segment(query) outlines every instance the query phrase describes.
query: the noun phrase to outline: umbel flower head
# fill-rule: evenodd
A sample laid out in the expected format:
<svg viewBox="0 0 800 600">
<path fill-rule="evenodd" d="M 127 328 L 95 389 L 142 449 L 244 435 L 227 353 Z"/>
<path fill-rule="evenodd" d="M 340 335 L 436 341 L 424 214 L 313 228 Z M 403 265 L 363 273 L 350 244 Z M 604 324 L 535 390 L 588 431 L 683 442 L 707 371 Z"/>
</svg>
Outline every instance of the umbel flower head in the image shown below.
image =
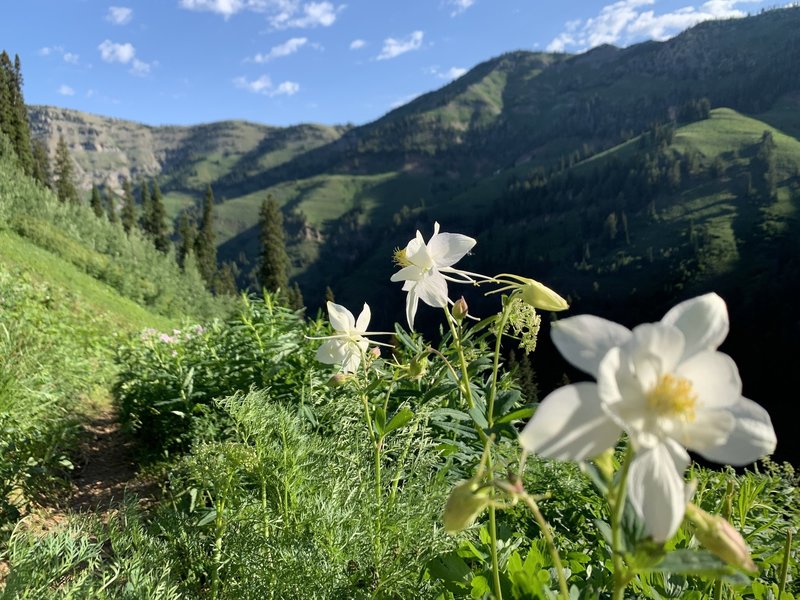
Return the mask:
<svg viewBox="0 0 800 600">
<path fill-rule="evenodd" d="M 592 315 L 581 315 L 556 322 L 550 331 L 555 345 L 570 363 L 595 377 L 598 383 L 580 383 L 562 387 L 546 397 L 519 437 L 524 449 L 546 457 L 568 460 L 585 460 L 613 447 L 623 431 L 628 434 L 635 453 L 629 472 L 627 491 L 632 504 L 656 542 L 671 538 L 683 519 L 687 501 L 687 489 L 682 474 L 689 462 L 687 448 L 712 461 L 734 465 L 745 465 L 773 451 L 777 440 L 768 414 L 761 406 L 742 396 L 738 370 L 732 359 L 716 350 L 728 334 L 729 324 L 726 304 L 713 292 L 681 303 L 670 310 L 660 322 L 640 325 L 631 331 L 620 325 Z"/>
<path fill-rule="evenodd" d="M 466 255 L 476 244 L 476 239 L 460 234 L 439 233 L 440 223 L 435 222 L 433 235 L 426 244 L 420 231 L 416 231 L 416 237 L 395 254 L 395 259 L 402 268 L 390 278 L 392 282 L 404 281 L 402 290 L 408 292 L 406 306 L 406 314 L 409 327 L 413 329 L 413 323 L 419 300 L 433 307 L 444 308 L 448 306 L 448 296 L 447 281 L 466 283 L 474 283 L 470 273 L 453 268 L 453 265 Z"/>
<path fill-rule="evenodd" d="M 389 332 L 368 332 L 367 330 L 371 316 L 371 310 L 366 302 L 357 320 L 352 313 L 341 305 L 328 301 L 327 308 L 331 325 L 336 333 L 330 336 L 314 337 L 309 339 L 321 339 L 328 340 L 319 347 L 316 356 L 317 360 L 325 364 L 336 364 L 341 366 L 341 373 L 355 373 L 367 351 L 370 343 L 389 346 L 389 345 L 367 339 L 366 335 L 393 335 Z"/>
</svg>

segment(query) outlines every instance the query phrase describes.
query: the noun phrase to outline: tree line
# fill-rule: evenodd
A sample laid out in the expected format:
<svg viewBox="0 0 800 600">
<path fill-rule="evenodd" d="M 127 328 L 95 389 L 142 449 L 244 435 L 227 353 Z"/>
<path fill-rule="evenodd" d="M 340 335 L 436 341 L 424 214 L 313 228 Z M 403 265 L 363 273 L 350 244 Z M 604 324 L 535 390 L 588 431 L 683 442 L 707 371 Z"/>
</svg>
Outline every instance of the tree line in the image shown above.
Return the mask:
<svg viewBox="0 0 800 600">
<path fill-rule="evenodd" d="M 214 196 L 212 188 L 208 186 L 197 217 L 194 210 L 182 210 L 176 229 L 168 221 L 167 212 L 157 176 L 149 179 L 142 177 L 135 188 L 130 178 L 124 179 L 120 194 L 108 185 L 93 185 L 88 201 L 96 217 L 118 225 L 130 236 L 135 231 L 152 242 L 155 248 L 165 254 L 173 252 L 181 269 L 196 269 L 210 290 L 217 294 L 237 294 L 238 269 L 234 263 L 218 264 L 214 226 Z M 0 134 L 7 138 L 21 171 L 52 191 L 61 203 L 78 204 L 84 202 L 75 182 L 75 165 L 63 132 L 58 138 L 52 165 L 45 141 L 32 139 L 23 92 L 23 78 L 20 58 L 16 54 L 13 61 L 7 51 L 0 52 Z M 290 306 L 301 308 L 304 302 L 298 286 L 289 284 L 290 263 L 286 249 L 282 210 L 276 200 L 270 196 L 262 202 L 259 219 L 261 250 L 260 261 L 255 270 L 257 285 L 271 292 L 282 290 Z"/>
</svg>

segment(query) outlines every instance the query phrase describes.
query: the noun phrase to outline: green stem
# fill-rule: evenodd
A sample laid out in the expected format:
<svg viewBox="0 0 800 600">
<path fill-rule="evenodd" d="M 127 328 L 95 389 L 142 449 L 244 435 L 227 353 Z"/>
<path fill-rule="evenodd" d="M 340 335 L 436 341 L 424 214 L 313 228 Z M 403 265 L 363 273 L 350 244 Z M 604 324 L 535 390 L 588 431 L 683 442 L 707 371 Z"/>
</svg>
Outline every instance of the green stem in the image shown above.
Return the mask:
<svg viewBox="0 0 800 600">
<path fill-rule="evenodd" d="M 790 555 L 793 533 L 791 527 L 787 531 L 784 553 L 780 576 L 777 600 L 781 600 L 786 585 Z"/>
<path fill-rule="evenodd" d="M 493 421 L 494 405 L 496 396 L 499 370 L 501 343 L 504 330 L 509 317 L 508 305 L 505 305 L 501 314 L 499 322 L 497 324 L 497 329 L 493 362 L 492 383 L 488 400 L 487 419 L 490 430 L 493 425 Z"/>
<path fill-rule="evenodd" d="M 497 549 L 496 509 L 494 504 L 490 502 L 489 509 L 489 525 L 490 543 L 492 567 L 494 592 L 496 600 L 502 600 L 502 591 L 500 579 L 499 563 Z M 487 470 L 489 483 L 493 483 L 493 469 L 490 451 L 487 457 Z M 492 495 L 494 495 L 494 489 L 492 486 Z"/>
<path fill-rule="evenodd" d="M 614 571 L 614 585 L 613 600 L 622 600 L 624 596 L 624 591 L 631 579 L 623 560 L 622 541 L 622 523 L 626 498 L 626 486 L 629 469 L 633 456 L 632 449 L 628 443 L 617 486 L 613 493 L 613 500 L 611 508 L 611 520 L 612 548 Z"/>
<path fill-rule="evenodd" d="M 462 375 L 460 381 L 463 393 L 467 402 L 468 408 L 472 409 L 474 405 L 468 373 L 466 360 L 461 341 L 460 336 L 457 330 L 456 324 L 448 308 L 443 308 L 455 342 L 459 358 Z"/>
<path fill-rule="evenodd" d="M 564 600 L 569 600 L 569 593 L 562 563 L 554 539 L 551 528 L 544 518 L 535 500 L 527 492 L 519 495 L 532 512 L 537 523 L 541 531 L 545 538 L 554 565 L 558 576 L 560 593 Z"/>
</svg>

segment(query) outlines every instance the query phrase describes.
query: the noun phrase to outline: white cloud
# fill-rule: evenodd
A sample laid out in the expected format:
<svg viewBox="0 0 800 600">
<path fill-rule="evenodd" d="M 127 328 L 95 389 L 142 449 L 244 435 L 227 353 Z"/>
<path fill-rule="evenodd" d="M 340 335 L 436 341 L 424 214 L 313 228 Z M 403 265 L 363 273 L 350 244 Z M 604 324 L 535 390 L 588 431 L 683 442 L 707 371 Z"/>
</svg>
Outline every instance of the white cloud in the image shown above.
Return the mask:
<svg viewBox="0 0 800 600">
<path fill-rule="evenodd" d="M 63 60 L 68 63 L 71 64 L 78 64 L 79 62 L 79 56 L 80 55 L 69 52 L 65 52 L 63 55 Z"/>
<path fill-rule="evenodd" d="M 57 92 L 61 95 L 66 96 L 74 96 L 75 94 L 75 90 L 71 87 L 65 84 L 63 84 L 58 88 Z"/>
<path fill-rule="evenodd" d="M 55 47 L 43 47 L 39 49 L 38 54 L 41 56 L 48 56 L 54 52 L 63 52 L 63 48 L 57 46 Z"/>
<path fill-rule="evenodd" d="M 98 47 L 103 61 L 110 63 L 118 62 L 124 64 L 130 63 L 135 58 L 135 49 L 133 45 L 129 43 L 119 44 L 106 39 Z"/>
<path fill-rule="evenodd" d="M 289 96 L 293 95 L 299 91 L 300 87 L 298 83 L 290 81 L 285 81 L 279 84 L 276 88 L 273 84 L 269 75 L 263 75 L 254 80 L 249 80 L 244 77 L 238 77 L 233 80 L 234 84 L 237 88 L 246 90 L 250 92 L 270 96 L 286 95 Z"/>
<path fill-rule="evenodd" d="M 309 28 L 320 26 L 326 27 L 330 26 L 335 22 L 337 10 L 330 2 L 324 1 L 322 2 L 314 2 L 308 3 L 302 6 L 302 15 L 288 21 L 286 27 Z"/>
<path fill-rule="evenodd" d="M 267 62 L 276 58 L 284 57 L 292 54 L 296 52 L 308 42 L 308 38 L 291 38 L 284 43 L 274 47 L 266 54 L 259 53 L 254 56 L 251 61 L 259 64 Z"/>
<path fill-rule="evenodd" d="M 456 16 L 462 13 L 472 6 L 475 2 L 475 0 L 448 0 L 447 4 L 453 8 L 450 16 Z"/>
<path fill-rule="evenodd" d="M 745 12 L 735 7 L 741 4 L 756 2 L 760 0 L 708 0 L 697 7 L 687 6 L 668 13 L 656 14 L 654 10 L 643 8 L 654 5 L 656 0 L 622 0 L 604 6 L 596 16 L 583 20 L 570 21 L 565 24 L 565 30 L 550 42 L 546 48 L 549 52 L 561 52 L 569 50 L 581 51 L 603 44 L 620 44 L 625 45 L 644 39 L 665 40 L 702 21 L 718 19 L 744 17 Z"/>
<path fill-rule="evenodd" d="M 268 21 L 274 29 L 299 28 L 308 28 L 320 26 L 328 27 L 335 22 L 338 12 L 343 9 L 345 5 L 334 6 L 332 2 L 326 0 L 322 1 L 303 2 L 299 0 L 179 0 L 179 7 L 190 10 L 212 12 L 223 16 L 226 20 L 232 16 L 244 11 L 248 11 L 267 14 Z"/>
<path fill-rule="evenodd" d="M 356 39 L 351 42 L 349 47 L 351 50 L 355 50 L 363 48 L 366 44 L 366 41 L 362 39 Z"/>
<path fill-rule="evenodd" d="M 445 72 L 437 74 L 439 77 L 444 79 L 453 80 L 458 78 L 464 75 L 468 71 L 466 68 L 458 67 L 452 67 Z"/>
<path fill-rule="evenodd" d="M 142 61 L 136 58 L 134 58 L 132 62 L 132 66 L 130 72 L 135 75 L 140 76 L 145 76 L 149 74 L 151 70 L 151 64 Z"/>
<path fill-rule="evenodd" d="M 395 109 L 400 107 L 408 103 L 413 100 L 419 96 L 419 94 L 410 94 L 399 99 L 391 103 L 390 106 L 391 109 Z"/>
<path fill-rule="evenodd" d="M 130 7 L 110 6 L 105 19 L 115 25 L 124 25 L 130 22 L 133 16 L 133 11 Z"/>
<path fill-rule="evenodd" d="M 272 96 L 279 95 L 284 95 L 291 96 L 295 94 L 299 91 L 300 87 L 298 83 L 290 81 L 285 81 L 278 85 L 270 95 Z"/>
<path fill-rule="evenodd" d="M 382 60 L 394 58 L 407 52 L 419 49 L 421 47 L 423 39 L 423 32 L 418 30 L 412 33 L 404 39 L 385 38 L 381 53 L 377 56 L 377 60 Z"/>
</svg>

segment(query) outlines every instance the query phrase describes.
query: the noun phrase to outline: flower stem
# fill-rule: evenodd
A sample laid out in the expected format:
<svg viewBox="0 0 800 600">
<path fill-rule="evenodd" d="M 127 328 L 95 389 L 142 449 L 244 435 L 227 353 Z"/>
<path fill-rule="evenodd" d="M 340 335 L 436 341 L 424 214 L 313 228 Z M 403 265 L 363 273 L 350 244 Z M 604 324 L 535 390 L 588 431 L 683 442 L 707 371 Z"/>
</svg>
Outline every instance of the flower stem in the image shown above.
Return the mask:
<svg viewBox="0 0 800 600">
<path fill-rule="evenodd" d="M 461 387 L 469 409 L 474 408 L 474 403 L 468 374 L 467 365 L 460 336 L 453 318 L 446 306 L 444 309 L 456 346 L 459 358 L 461 370 Z"/>
<path fill-rule="evenodd" d="M 622 600 L 624 596 L 624 591 L 631 579 L 623 559 L 622 542 L 622 523 L 626 499 L 626 487 L 629 469 L 633 456 L 633 452 L 629 443 L 626 448 L 625 455 L 620 473 L 619 481 L 609 500 L 611 511 L 612 548 L 614 571 L 614 585 L 613 600 Z"/>
<path fill-rule="evenodd" d="M 551 528 L 544 518 L 534 498 L 530 496 L 527 492 L 523 492 L 520 497 L 530 509 L 544 537 L 551 555 L 552 560 L 558 576 L 560 593 L 564 600 L 569 600 L 569 593 L 562 563 L 554 539 Z"/>
</svg>

